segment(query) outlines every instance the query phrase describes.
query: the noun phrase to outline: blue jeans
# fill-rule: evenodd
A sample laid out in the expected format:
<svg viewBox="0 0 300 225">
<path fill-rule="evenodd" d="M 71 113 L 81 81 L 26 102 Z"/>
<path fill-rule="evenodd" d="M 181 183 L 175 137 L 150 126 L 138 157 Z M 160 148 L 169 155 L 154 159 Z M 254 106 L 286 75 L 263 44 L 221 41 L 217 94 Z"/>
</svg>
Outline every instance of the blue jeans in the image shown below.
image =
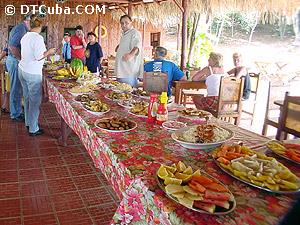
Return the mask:
<svg viewBox="0 0 300 225">
<path fill-rule="evenodd" d="M 19 67 L 19 78 L 22 85 L 24 98 L 25 121 L 25 125 L 30 127 L 28 132 L 33 133 L 39 130 L 38 121 L 39 114 L 40 112 L 40 108 L 42 97 L 42 75 L 40 74 L 30 74 L 25 72 L 21 69 Z"/>
<path fill-rule="evenodd" d="M 132 87 L 137 87 L 138 85 L 138 79 L 135 77 L 131 77 L 127 78 L 117 78 L 117 80 L 118 82 L 130 84 Z"/>
<path fill-rule="evenodd" d="M 22 98 L 22 88 L 18 75 L 18 63 L 19 63 L 17 59 L 9 55 L 7 58 L 6 63 L 7 68 L 10 78 L 10 115 L 11 119 L 16 118 L 22 114 L 22 102 L 21 104 Z"/>
</svg>

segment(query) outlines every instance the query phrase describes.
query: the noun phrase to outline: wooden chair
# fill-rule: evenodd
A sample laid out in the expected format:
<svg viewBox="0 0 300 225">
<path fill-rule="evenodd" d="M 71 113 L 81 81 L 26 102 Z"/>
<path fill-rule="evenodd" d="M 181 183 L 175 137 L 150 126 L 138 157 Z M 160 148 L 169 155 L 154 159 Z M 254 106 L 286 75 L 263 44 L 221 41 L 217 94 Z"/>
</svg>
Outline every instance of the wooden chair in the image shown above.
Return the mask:
<svg viewBox="0 0 300 225">
<path fill-rule="evenodd" d="M 244 78 L 224 77 L 222 77 L 220 83 L 217 111 L 213 112 L 210 112 L 216 117 L 229 122 L 232 117 L 234 120 L 234 124 L 237 125 L 239 124 L 242 107 L 241 101 L 242 99 L 243 92 Z"/>
<path fill-rule="evenodd" d="M 184 98 L 182 94 L 183 94 L 183 90 L 193 90 L 206 89 L 205 81 L 175 81 L 174 80 L 173 85 L 175 88 L 175 103 L 181 104 L 182 103 Z"/>
<path fill-rule="evenodd" d="M 267 136 L 268 126 L 270 126 L 274 127 L 278 129 L 279 125 L 280 110 L 280 106 L 279 106 L 273 103 L 276 101 L 285 99 L 283 94 L 286 91 L 282 91 L 288 89 L 288 87 L 280 86 L 272 86 L 270 81 L 268 84 L 268 90 L 266 108 L 264 123 L 262 131 L 262 135 Z"/>
<path fill-rule="evenodd" d="M 297 137 L 300 137 L 300 96 L 289 96 L 289 92 L 286 92 L 283 106 L 281 110 L 281 114 L 279 120 L 279 125 L 277 131 L 276 138 L 277 140 L 281 140 L 282 134 L 284 131 L 284 136 L 285 140 L 287 137 L 287 133 L 293 135 Z"/>
<path fill-rule="evenodd" d="M 205 91 L 203 92 L 204 89 L 202 87 L 198 88 L 197 86 L 192 87 L 192 86 L 181 90 L 181 93 L 179 103 L 184 105 L 185 107 L 187 103 L 188 104 L 193 104 L 193 99 L 192 101 L 193 96 L 199 95 L 201 94 L 205 94 Z M 190 80 L 200 69 L 200 68 L 198 69 L 190 70 Z M 197 81 L 189 81 L 192 82 L 199 82 Z"/>
<path fill-rule="evenodd" d="M 252 73 L 253 72 L 249 73 L 250 79 L 251 88 L 250 95 L 249 99 L 245 100 L 243 103 L 242 109 L 242 113 L 244 113 L 248 115 L 250 115 L 251 122 L 251 126 L 253 124 L 254 116 L 257 102 L 258 86 L 259 88 L 260 78 L 260 74 Z"/>
<path fill-rule="evenodd" d="M 143 89 L 146 91 L 161 94 L 161 92 L 167 92 L 168 88 L 168 75 L 165 73 L 149 72 L 145 72 L 143 78 Z"/>
</svg>

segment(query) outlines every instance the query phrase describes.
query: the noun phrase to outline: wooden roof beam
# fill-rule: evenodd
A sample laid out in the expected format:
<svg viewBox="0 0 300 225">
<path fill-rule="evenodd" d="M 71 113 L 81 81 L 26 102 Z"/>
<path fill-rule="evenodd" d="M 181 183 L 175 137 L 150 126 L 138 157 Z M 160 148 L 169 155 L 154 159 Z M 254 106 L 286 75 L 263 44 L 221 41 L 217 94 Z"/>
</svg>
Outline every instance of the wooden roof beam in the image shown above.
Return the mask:
<svg viewBox="0 0 300 225">
<path fill-rule="evenodd" d="M 121 9 L 124 14 L 128 14 L 127 10 L 125 9 L 127 8 L 125 8 L 119 4 L 117 3 L 115 4 Z"/>
<path fill-rule="evenodd" d="M 178 6 L 182 13 L 184 12 L 184 8 L 183 7 L 178 1 L 179 0 L 173 0 L 174 3 Z"/>
</svg>

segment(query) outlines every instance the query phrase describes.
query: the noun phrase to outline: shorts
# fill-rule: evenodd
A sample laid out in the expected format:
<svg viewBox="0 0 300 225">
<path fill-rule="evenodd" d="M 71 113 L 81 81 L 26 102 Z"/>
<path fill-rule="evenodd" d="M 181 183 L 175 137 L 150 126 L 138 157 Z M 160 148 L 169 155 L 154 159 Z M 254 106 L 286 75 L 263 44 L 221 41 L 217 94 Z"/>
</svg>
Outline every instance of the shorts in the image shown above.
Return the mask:
<svg viewBox="0 0 300 225">
<path fill-rule="evenodd" d="M 200 96 L 194 96 L 193 99 L 194 103 L 197 108 L 198 109 L 207 111 L 212 112 L 213 112 L 217 111 L 218 103 L 218 96 L 206 96 L 208 97 Z"/>
</svg>

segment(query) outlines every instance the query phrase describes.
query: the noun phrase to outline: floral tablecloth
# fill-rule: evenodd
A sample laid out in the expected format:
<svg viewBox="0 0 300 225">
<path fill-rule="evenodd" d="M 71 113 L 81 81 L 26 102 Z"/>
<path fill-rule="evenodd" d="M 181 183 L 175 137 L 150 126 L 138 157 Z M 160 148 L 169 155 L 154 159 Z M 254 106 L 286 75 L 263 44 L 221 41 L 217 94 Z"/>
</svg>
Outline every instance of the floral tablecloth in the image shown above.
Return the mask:
<svg viewBox="0 0 300 225">
<path fill-rule="evenodd" d="M 112 224 L 201 224 L 206 225 L 213 224 L 232 225 L 236 224 L 245 225 L 258 225 L 277 224 L 296 198 L 296 195 L 277 195 L 251 187 L 229 176 L 221 171 L 207 153 L 196 150 L 187 150 L 172 140 L 171 133 L 157 125 L 149 124 L 143 119 L 130 114 L 122 107 L 104 97 L 109 92 L 103 88 L 98 90 L 94 93 L 105 102 L 109 104 L 111 108 L 110 112 L 101 117 L 121 115 L 137 122 L 138 126 L 135 130 L 124 133 L 111 133 L 99 130 L 94 124 L 99 117 L 91 114 L 82 107 L 81 103 L 74 100 L 75 97 L 70 94 L 66 88 L 61 88 L 58 82 L 45 77 L 50 101 L 54 103 L 58 112 L 72 130 L 78 135 L 94 162 L 95 166 L 99 168 L 110 182 L 121 201 L 117 211 L 113 218 Z M 234 212 L 224 216 L 212 216 L 194 212 L 168 199 L 158 187 L 155 178 L 155 174 L 161 163 L 171 164 L 180 160 L 187 164 L 201 169 L 215 177 L 228 186 L 236 198 L 237 206 Z M 246 145 L 258 151 L 266 151 L 265 144 L 269 139 L 226 123 L 226 127 L 234 131 L 236 136 L 230 142 L 242 141 Z M 289 163 L 285 161 L 281 161 L 299 176 L 300 176 L 300 167 Z M 183 122 L 194 123 L 187 120 Z"/>
</svg>

